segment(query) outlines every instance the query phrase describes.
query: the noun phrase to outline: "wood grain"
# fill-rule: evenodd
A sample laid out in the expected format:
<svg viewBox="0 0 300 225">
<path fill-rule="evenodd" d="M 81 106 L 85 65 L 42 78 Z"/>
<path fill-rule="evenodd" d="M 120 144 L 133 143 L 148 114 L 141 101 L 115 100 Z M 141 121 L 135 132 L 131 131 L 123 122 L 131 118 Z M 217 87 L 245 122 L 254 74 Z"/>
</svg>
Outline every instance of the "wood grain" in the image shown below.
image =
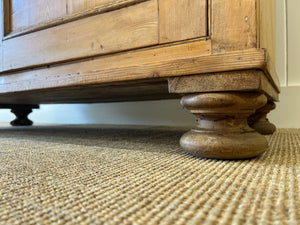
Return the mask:
<svg viewBox="0 0 300 225">
<path fill-rule="evenodd" d="M 6 33 L 6 39 L 26 34 L 35 31 L 40 30 L 75 20 L 81 18 L 114 10 L 127 6 L 141 2 L 147 0 L 75 0 L 77 1 L 69 0 L 26 0 L 24 5 L 24 1 L 14 0 L 6 1 L 6 5 L 11 4 L 13 9 L 9 11 L 12 18 L 12 23 L 10 24 L 11 30 L 10 32 Z"/>
<path fill-rule="evenodd" d="M 116 8 L 121 5 L 126 6 L 132 5 L 143 1 L 137 0 L 76 0 L 78 1 L 70 0 L 66 0 L 67 2 L 67 14 L 72 14 L 85 11 L 90 11 L 96 8 L 100 9 L 99 11 L 100 13 L 104 11 L 107 7 L 111 7 L 111 9 L 113 5 L 115 9 Z"/>
<path fill-rule="evenodd" d="M 2 73 L 0 79 L 0 83 L 3 82 L 3 88 L 14 89 L 13 85 L 9 88 L 8 84 L 16 84 L 15 88 L 22 90 L 37 89 L 50 87 L 86 84 L 101 83 L 124 81 L 139 79 L 146 79 L 160 76 L 152 73 L 148 74 L 143 72 L 143 65 L 147 66 L 167 60 L 171 62 L 175 60 L 182 59 L 191 58 L 203 55 L 210 55 L 211 42 L 201 38 L 200 40 L 177 45 L 153 47 L 147 49 L 130 51 L 113 55 L 102 56 L 84 60 L 76 61 L 69 63 L 24 71 L 9 73 Z M 114 71 L 121 74 L 121 76 L 111 73 L 108 71 Z M 151 67 L 155 70 L 155 64 Z M 166 68 L 166 72 L 171 71 Z"/>
<path fill-rule="evenodd" d="M 270 0 L 266 1 L 264 0 L 258 0 L 258 23 L 259 29 L 258 35 L 259 47 L 265 49 L 266 51 L 267 68 L 266 68 L 278 90 L 280 90 L 280 83 L 276 71 L 276 0 Z"/>
<path fill-rule="evenodd" d="M 3 39 L 2 41 L 4 34 L 4 16 L 1 16 L 2 15 L 4 14 L 0 14 L 0 72 L 4 69 L 2 69 L 3 65 Z M 3 0 L 1 0 L 0 3 L 0 12 L 3 12 Z"/>
<path fill-rule="evenodd" d="M 232 51 L 255 48 L 257 47 L 257 38 L 256 5 L 256 0 L 232 0 L 228 1 L 220 0 L 212 0 L 212 45 L 213 53 L 222 53 Z"/>
<path fill-rule="evenodd" d="M 11 14 L 12 9 L 11 2 L 11 1 L 2 0 L 1 3 L 1 20 L 3 24 L 1 24 L 3 30 L 0 32 L 3 32 L 3 36 L 4 36 L 11 32 L 11 19 L 12 21 Z"/>
<path fill-rule="evenodd" d="M 202 74 L 190 76 L 186 76 L 174 77 L 168 79 L 169 83 L 169 92 L 172 93 L 184 94 L 193 93 L 217 92 L 240 91 L 244 91 L 259 92 L 263 93 L 268 96 L 269 100 L 275 101 L 279 101 L 278 93 L 274 87 L 270 83 L 267 79 L 263 71 L 259 70 L 244 70 L 240 71 L 235 71 L 212 73 Z"/>
<path fill-rule="evenodd" d="M 11 21 L 11 32 L 15 32 L 26 29 L 31 26 L 46 22 L 46 21 L 57 18 L 62 17 L 66 15 L 66 0 L 21 0 L 23 1 L 17 0 L 9 0 L 11 3 L 12 11 L 10 12 L 12 20 Z"/>
<path fill-rule="evenodd" d="M 268 95 L 266 96 L 271 96 L 271 98 L 269 98 L 269 101 L 279 101 L 279 93 L 280 93 L 277 88 L 274 84 L 274 83 L 269 80 L 265 72 L 264 74 L 266 75 L 262 76 L 261 77 L 261 81 L 260 79 L 261 84 L 260 84 L 262 88 L 262 91 Z"/>
<path fill-rule="evenodd" d="M 248 158 L 260 155 L 267 149 L 268 145 L 267 140 L 248 126 L 247 119 L 250 115 L 254 113 L 256 109 L 260 108 L 266 104 L 267 98 L 262 94 L 258 93 L 227 92 L 223 93 L 202 93 L 186 95 L 181 100 L 181 104 L 197 117 L 197 126 L 193 129 L 183 135 L 180 140 L 181 146 L 188 152 L 196 156 L 221 159 L 241 159 Z"/>
<path fill-rule="evenodd" d="M 159 3 L 159 42 L 162 43 L 171 42 L 181 40 L 189 39 L 199 37 L 207 36 L 207 0 L 160 0 Z"/>
<path fill-rule="evenodd" d="M 227 71 L 233 70 L 254 69 L 262 68 L 264 65 L 264 51 L 257 49 L 253 49 L 245 51 L 213 55 L 210 54 L 210 40 L 206 41 L 201 41 L 194 43 L 189 43 L 176 46 L 171 46 L 146 50 L 129 52 L 110 56 L 104 56 L 80 62 L 75 62 L 58 66 L 12 73 L 13 74 L 2 74 L 0 78 L 0 93 L 29 90 L 77 85 L 94 84 L 115 82 L 142 79 L 146 79 L 187 75 L 203 73 Z"/>
<path fill-rule="evenodd" d="M 121 51 L 129 49 L 153 45 L 158 43 L 158 25 L 157 4 L 157 0 L 151 0 L 131 7 L 125 8 L 115 11 L 90 17 L 72 22 L 37 32 L 32 33 L 4 41 L 4 52 L 5 56 L 3 64 L 4 70 L 11 70 L 63 61 Z"/>
</svg>

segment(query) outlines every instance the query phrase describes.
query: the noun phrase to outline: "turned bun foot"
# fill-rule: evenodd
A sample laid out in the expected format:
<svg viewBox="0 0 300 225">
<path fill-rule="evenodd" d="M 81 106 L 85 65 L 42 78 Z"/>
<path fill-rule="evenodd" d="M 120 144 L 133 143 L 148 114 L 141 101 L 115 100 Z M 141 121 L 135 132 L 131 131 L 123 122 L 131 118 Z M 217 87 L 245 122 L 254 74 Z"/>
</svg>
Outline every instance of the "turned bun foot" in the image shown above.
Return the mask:
<svg viewBox="0 0 300 225">
<path fill-rule="evenodd" d="M 261 134 L 266 135 L 273 134 L 276 130 L 276 126 L 274 124 L 270 123 L 268 119 L 266 118 L 265 120 L 261 121 L 258 122 L 253 124 L 252 126 L 251 124 L 251 128 L 255 129 L 255 130 Z"/>
<path fill-rule="evenodd" d="M 258 132 L 265 135 L 272 134 L 276 131 L 276 127 L 274 124 L 270 123 L 268 119 L 267 118 L 267 114 L 272 110 L 276 108 L 276 106 L 274 102 L 268 102 L 266 105 L 256 111 L 256 113 L 249 117 L 248 122 L 249 126 L 256 130 Z"/>
<path fill-rule="evenodd" d="M 182 136 L 180 143 L 183 148 L 190 153 L 196 156 L 221 159 L 241 159 L 254 157 L 260 155 L 268 148 L 268 144 L 264 136 L 258 133 L 253 129 L 248 126 L 247 119 L 250 115 L 254 113 L 256 109 L 260 108 L 266 104 L 267 99 L 264 95 L 257 93 L 205 93 L 201 94 L 195 94 L 184 96 L 181 101 L 182 105 L 198 117 L 198 125 L 193 129 Z"/>
<path fill-rule="evenodd" d="M 16 115 L 16 119 L 10 122 L 11 125 L 14 126 L 30 126 L 34 123 L 32 121 L 28 119 L 28 115 L 33 111 L 30 109 L 13 109 L 10 111 Z"/>
</svg>

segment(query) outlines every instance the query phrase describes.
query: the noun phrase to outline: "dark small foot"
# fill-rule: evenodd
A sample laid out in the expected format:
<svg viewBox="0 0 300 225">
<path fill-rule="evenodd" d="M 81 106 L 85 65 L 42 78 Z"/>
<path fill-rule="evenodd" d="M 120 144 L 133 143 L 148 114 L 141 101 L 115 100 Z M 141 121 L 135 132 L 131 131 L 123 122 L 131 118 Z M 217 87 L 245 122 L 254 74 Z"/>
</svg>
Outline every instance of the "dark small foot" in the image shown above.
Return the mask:
<svg viewBox="0 0 300 225">
<path fill-rule="evenodd" d="M 32 121 L 28 119 L 28 115 L 33 111 L 30 109 L 13 109 L 10 111 L 16 115 L 16 119 L 10 122 L 11 125 L 14 126 L 30 126 L 34 123 Z"/>
<path fill-rule="evenodd" d="M 258 132 L 265 135 L 272 134 L 276 131 L 276 127 L 274 124 L 270 123 L 268 119 L 267 118 L 267 114 L 276 107 L 275 103 L 271 102 L 268 102 L 265 106 L 257 110 L 255 114 L 250 116 L 248 120 L 248 123 L 250 127 L 254 129 Z"/>
<path fill-rule="evenodd" d="M 16 115 L 16 119 L 10 122 L 12 123 L 9 123 L 13 126 L 30 126 L 34 123 L 32 121 L 28 119 L 28 115 L 32 112 L 32 109 L 39 109 L 39 105 L 29 104 L 0 104 L 0 109 L 11 109 L 11 112 L 15 114 Z"/>
</svg>

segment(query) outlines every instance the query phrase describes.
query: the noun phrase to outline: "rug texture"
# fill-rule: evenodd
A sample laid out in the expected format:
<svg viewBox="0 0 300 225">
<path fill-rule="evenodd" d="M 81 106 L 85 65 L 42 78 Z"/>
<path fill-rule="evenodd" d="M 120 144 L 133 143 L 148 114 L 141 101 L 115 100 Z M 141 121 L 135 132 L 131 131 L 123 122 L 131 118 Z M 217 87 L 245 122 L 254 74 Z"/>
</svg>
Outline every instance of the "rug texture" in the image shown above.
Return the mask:
<svg viewBox="0 0 300 225">
<path fill-rule="evenodd" d="M 300 225 L 300 129 L 280 129 L 273 135 L 267 137 L 270 147 L 266 153 L 256 159 L 228 161 L 196 158 L 182 151 L 177 142 L 185 130 L 172 128 L 152 128 L 64 126 L 48 127 L 39 126 L 30 128 L 0 128 L 0 224 L 172 224 L 279 224 Z"/>
</svg>

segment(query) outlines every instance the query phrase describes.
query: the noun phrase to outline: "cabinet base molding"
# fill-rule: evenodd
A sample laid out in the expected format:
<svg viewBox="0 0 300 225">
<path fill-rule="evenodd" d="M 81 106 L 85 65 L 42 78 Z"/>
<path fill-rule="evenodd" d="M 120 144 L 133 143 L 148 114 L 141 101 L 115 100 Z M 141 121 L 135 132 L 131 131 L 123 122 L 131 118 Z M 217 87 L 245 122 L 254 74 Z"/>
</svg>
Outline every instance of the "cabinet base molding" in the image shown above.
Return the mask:
<svg viewBox="0 0 300 225">
<path fill-rule="evenodd" d="M 266 105 L 256 111 L 256 113 L 249 117 L 248 122 L 249 126 L 256 130 L 258 132 L 265 135 L 272 134 L 276 131 L 276 126 L 269 121 L 267 117 L 267 115 L 270 111 L 275 109 L 276 107 L 275 103 L 273 102 L 268 102 Z"/>
<path fill-rule="evenodd" d="M 254 157 L 263 153 L 268 147 L 268 143 L 264 136 L 258 133 L 253 129 L 248 126 L 247 119 L 252 114 L 258 109 L 264 106 L 267 102 L 267 98 L 264 94 L 256 93 L 230 92 L 225 92 L 221 93 L 203 93 L 186 95 L 181 100 L 181 104 L 197 117 L 197 126 L 182 136 L 180 140 L 180 144 L 185 150 L 193 155 L 202 157 L 222 159 L 241 159 Z"/>
</svg>

